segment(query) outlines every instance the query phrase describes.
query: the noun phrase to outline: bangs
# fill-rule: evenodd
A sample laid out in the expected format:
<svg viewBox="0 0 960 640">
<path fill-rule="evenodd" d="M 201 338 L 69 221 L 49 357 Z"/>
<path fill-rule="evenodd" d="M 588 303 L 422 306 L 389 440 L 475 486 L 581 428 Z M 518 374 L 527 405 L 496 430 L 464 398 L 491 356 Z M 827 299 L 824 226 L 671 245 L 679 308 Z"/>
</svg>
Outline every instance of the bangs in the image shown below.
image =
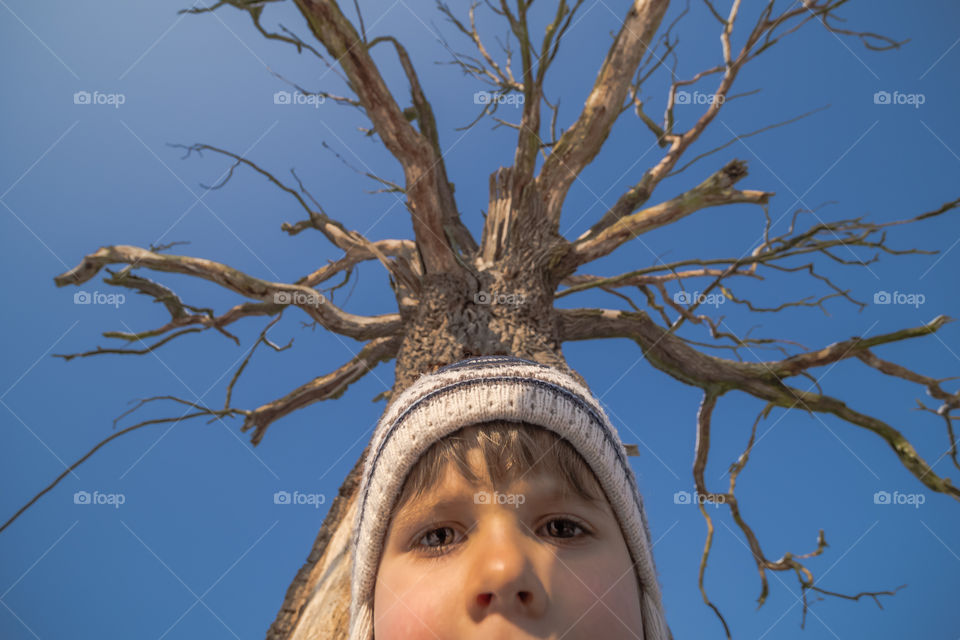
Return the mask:
<svg viewBox="0 0 960 640">
<path fill-rule="evenodd" d="M 434 443 L 412 468 L 405 482 L 394 513 L 435 485 L 442 477 L 448 465 L 452 463 L 456 471 L 467 481 L 477 487 L 481 481 L 470 464 L 468 454 L 474 450 L 479 450 L 482 463 L 495 491 L 528 473 L 553 475 L 560 484 L 563 497 L 573 494 L 592 503 L 603 502 L 606 498 L 593 473 L 582 457 L 567 440 L 544 428 L 520 422 L 492 421 L 462 428 Z"/>
</svg>

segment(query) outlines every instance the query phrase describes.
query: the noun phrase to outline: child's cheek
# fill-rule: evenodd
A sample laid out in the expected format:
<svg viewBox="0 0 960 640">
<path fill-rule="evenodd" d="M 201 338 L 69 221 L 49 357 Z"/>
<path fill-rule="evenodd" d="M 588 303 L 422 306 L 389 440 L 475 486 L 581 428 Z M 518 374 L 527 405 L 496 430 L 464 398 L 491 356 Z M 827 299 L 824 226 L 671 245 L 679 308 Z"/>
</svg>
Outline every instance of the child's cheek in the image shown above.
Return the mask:
<svg viewBox="0 0 960 640">
<path fill-rule="evenodd" d="M 608 630 L 615 638 L 625 629 L 641 629 L 640 594 L 635 573 L 631 570 L 624 575 L 624 566 L 629 567 L 629 561 L 613 563 L 600 560 L 590 566 L 581 567 L 577 584 L 582 590 L 576 596 L 583 608 L 584 615 L 583 622 Z M 598 599 L 602 601 L 603 605 L 597 604 Z"/>
<path fill-rule="evenodd" d="M 639 610 L 639 593 L 633 571 L 624 575 L 625 567 L 629 567 L 629 559 L 620 561 L 601 555 L 575 563 L 568 561 L 563 583 L 564 598 L 573 608 L 585 613 L 585 619 L 592 617 L 604 618 L 603 614 L 610 611 L 621 612 L 625 616 L 634 609 Z M 605 606 L 597 604 L 599 599 Z"/>
<path fill-rule="evenodd" d="M 379 600 L 375 608 L 375 640 L 435 640 L 439 637 L 445 637 L 444 632 L 445 622 L 443 618 L 445 609 L 449 612 L 449 607 L 444 607 L 440 599 L 443 590 L 429 585 L 424 588 L 414 588 L 404 592 L 398 591 L 400 597 L 393 597 L 381 608 Z"/>
</svg>

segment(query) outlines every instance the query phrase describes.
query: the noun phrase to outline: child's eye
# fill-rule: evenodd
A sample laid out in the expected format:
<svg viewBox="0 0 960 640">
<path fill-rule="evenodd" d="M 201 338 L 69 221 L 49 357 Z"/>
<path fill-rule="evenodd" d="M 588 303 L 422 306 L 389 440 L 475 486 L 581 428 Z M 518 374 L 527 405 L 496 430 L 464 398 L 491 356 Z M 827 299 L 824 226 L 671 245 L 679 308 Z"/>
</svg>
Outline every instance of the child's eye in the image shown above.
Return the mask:
<svg viewBox="0 0 960 640">
<path fill-rule="evenodd" d="M 542 529 L 546 531 L 546 534 L 552 537 L 564 539 L 571 539 L 577 537 L 581 537 L 577 534 L 589 534 L 588 530 L 578 522 L 569 518 L 554 518 L 545 524 Z"/>
<path fill-rule="evenodd" d="M 450 526 L 441 526 L 425 531 L 412 545 L 413 550 L 428 556 L 441 556 L 448 553 L 450 549 L 460 542 L 457 530 Z M 555 517 L 539 528 L 546 536 L 569 542 L 575 542 L 593 533 L 587 527 L 578 521 L 568 517 Z"/>
<path fill-rule="evenodd" d="M 427 554 L 434 555 L 442 554 L 447 547 L 452 546 L 454 538 L 456 537 L 456 532 L 452 527 L 446 526 L 430 529 L 422 535 L 415 543 L 415 548 Z"/>
</svg>

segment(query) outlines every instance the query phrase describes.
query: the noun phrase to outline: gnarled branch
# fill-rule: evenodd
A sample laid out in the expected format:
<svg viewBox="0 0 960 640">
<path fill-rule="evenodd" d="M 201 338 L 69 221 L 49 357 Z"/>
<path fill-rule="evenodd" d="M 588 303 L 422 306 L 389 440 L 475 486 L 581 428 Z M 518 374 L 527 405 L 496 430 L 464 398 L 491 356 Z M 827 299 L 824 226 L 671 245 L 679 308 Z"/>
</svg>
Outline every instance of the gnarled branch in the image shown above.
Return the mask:
<svg viewBox="0 0 960 640">
<path fill-rule="evenodd" d="M 324 296 L 310 287 L 297 284 L 275 283 L 253 277 L 226 265 L 210 260 L 185 256 L 161 254 L 130 245 L 103 246 L 94 253 L 87 255 L 81 263 L 69 271 L 54 278 L 56 286 L 79 285 L 94 277 L 104 265 L 122 263 L 144 267 L 159 271 L 191 275 L 213 282 L 244 296 L 264 302 L 292 304 L 302 309 L 323 326 L 331 331 L 361 340 L 396 334 L 401 330 L 401 319 L 397 313 L 368 317 L 347 313 L 326 300 Z"/>
<path fill-rule="evenodd" d="M 745 162 L 733 160 L 700 184 L 683 194 L 665 202 L 621 218 L 598 234 L 585 234 L 572 245 L 570 253 L 561 265 L 561 272 L 571 272 L 578 266 L 608 254 L 621 245 L 641 234 L 676 221 L 704 208 L 731 204 L 744 203 L 766 205 L 773 193 L 753 190 L 744 191 L 733 189 L 733 185 L 747 175 Z"/>
<path fill-rule="evenodd" d="M 669 4 L 668 0 L 635 0 L 601 67 L 593 88 L 580 115 L 571 127 L 567 129 L 554 146 L 552 152 L 543 165 L 537 179 L 545 198 L 547 221 L 555 227 L 559 221 L 562 205 L 568 190 L 575 179 L 599 152 L 621 111 L 621 107 L 631 86 L 633 76 L 658 28 Z"/>
<path fill-rule="evenodd" d="M 390 360 L 396 356 L 402 341 L 402 336 L 391 336 L 376 339 L 364 346 L 358 354 L 347 363 L 330 373 L 316 378 L 292 391 L 283 397 L 263 405 L 247 413 L 242 431 L 253 429 L 252 443 L 257 444 L 261 441 L 269 425 L 280 418 L 308 405 L 319 401 L 337 398 L 354 382 L 362 377 L 380 362 Z"/>
<path fill-rule="evenodd" d="M 811 368 L 850 358 L 873 346 L 931 334 L 950 320 L 940 315 L 928 324 L 870 338 L 856 338 L 780 361 L 758 362 L 736 362 L 702 353 L 651 320 L 646 313 L 598 309 L 557 310 L 563 341 L 615 337 L 631 338 L 640 346 L 646 359 L 655 367 L 684 383 L 719 393 L 737 389 L 773 405 L 791 409 L 798 406 L 809 412 L 829 413 L 878 435 L 891 447 L 903 465 L 919 480 L 931 490 L 948 495 L 960 502 L 960 489 L 954 487 L 949 478 L 940 478 L 902 433 L 881 420 L 852 409 L 836 398 L 788 386 L 782 379 L 800 374 Z"/>
<path fill-rule="evenodd" d="M 333 0 L 296 0 L 296 5 L 307 20 L 315 36 L 342 67 L 385 146 L 401 164 L 405 174 L 408 205 L 412 213 L 414 231 L 427 273 L 449 272 L 458 270 L 458 264 L 444 228 L 452 214 L 446 207 L 453 199 L 442 194 L 450 185 L 436 167 L 442 159 L 427 137 L 417 132 L 406 118 L 394 99 L 369 53 L 367 46 Z"/>
</svg>

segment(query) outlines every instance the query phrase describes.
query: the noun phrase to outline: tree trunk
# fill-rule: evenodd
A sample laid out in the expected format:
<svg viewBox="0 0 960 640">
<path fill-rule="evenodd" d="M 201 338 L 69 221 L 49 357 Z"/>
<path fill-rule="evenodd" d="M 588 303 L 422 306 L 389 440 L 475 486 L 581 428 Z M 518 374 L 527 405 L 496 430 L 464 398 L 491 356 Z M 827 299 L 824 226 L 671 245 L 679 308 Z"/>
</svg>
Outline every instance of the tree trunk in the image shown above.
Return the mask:
<svg viewBox="0 0 960 640">
<path fill-rule="evenodd" d="M 406 330 L 396 361 L 394 386 L 390 393 L 391 400 L 424 373 L 469 356 L 509 354 L 569 370 L 562 355 L 558 318 L 552 305 L 559 275 L 554 269 L 570 244 L 542 224 L 543 201 L 535 185 L 525 185 L 520 205 L 514 206 L 513 169 L 500 169 L 491 177 L 490 208 L 484 231 L 483 252 L 473 265 L 455 273 L 424 274 L 417 297 L 418 304 L 405 306 L 401 312 Z M 268 640 L 346 639 L 349 621 L 351 554 L 349 546 L 356 509 L 356 496 L 366 448 L 342 485 L 326 517 L 307 560 L 298 573 L 267 636 Z"/>
</svg>

